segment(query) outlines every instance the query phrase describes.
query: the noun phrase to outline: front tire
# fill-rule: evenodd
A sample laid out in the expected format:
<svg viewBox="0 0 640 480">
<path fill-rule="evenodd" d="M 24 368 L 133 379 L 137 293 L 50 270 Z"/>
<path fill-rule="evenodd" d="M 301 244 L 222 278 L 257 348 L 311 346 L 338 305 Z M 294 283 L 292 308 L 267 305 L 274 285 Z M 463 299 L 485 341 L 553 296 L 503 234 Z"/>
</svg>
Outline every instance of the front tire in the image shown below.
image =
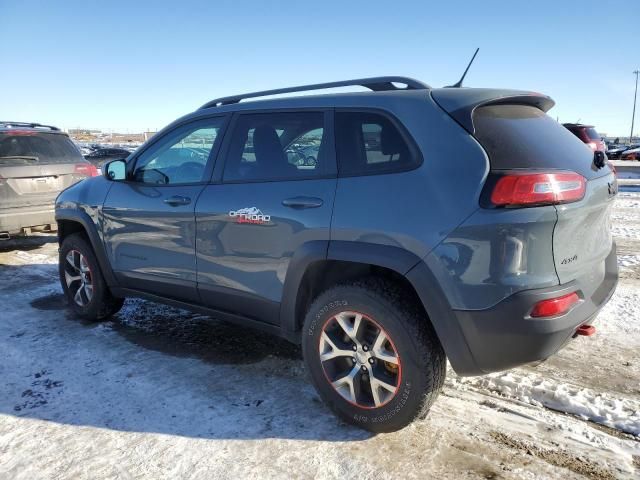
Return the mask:
<svg viewBox="0 0 640 480">
<path fill-rule="evenodd" d="M 446 356 L 424 312 L 391 283 L 378 279 L 372 278 L 334 287 L 322 294 L 314 301 L 305 318 L 302 343 L 304 358 L 313 383 L 321 397 L 338 416 L 347 422 L 373 432 L 389 432 L 401 429 L 416 419 L 424 418 L 442 388 L 446 371 Z"/>
<path fill-rule="evenodd" d="M 114 297 L 107 286 L 92 248 L 81 234 L 76 233 L 66 237 L 62 243 L 59 255 L 59 273 L 61 286 L 71 308 L 77 316 L 90 321 L 103 321 L 119 311 L 124 303 L 124 299 Z"/>
</svg>

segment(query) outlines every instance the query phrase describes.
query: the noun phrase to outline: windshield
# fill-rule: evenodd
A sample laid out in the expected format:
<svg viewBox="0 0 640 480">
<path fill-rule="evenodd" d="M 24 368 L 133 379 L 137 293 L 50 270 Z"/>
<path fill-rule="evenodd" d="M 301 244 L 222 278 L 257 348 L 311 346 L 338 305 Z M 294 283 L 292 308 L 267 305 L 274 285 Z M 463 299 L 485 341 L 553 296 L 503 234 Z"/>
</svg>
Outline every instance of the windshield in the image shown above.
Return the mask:
<svg viewBox="0 0 640 480">
<path fill-rule="evenodd" d="M 66 135 L 35 132 L 13 132 L 0 134 L 0 165 L 5 166 L 31 165 L 38 164 L 58 164 L 83 162 L 83 158 L 78 149 Z"/>
</svg>

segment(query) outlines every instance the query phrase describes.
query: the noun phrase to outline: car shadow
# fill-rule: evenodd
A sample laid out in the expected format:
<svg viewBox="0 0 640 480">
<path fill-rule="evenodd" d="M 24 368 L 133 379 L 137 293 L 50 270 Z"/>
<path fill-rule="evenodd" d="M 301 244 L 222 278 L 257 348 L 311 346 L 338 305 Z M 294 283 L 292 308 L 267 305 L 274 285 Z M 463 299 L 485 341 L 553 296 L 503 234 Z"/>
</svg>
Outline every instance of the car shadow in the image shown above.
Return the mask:
<svg viewBox="0 0 640 480">
<path fill-rule="evenodd" d="M 128 432 L 143 432 L 212 439 L 251 439 L 274 438 L 337 441 L 355 441 L 370 438 L 371 434 L 346 424 L 333 415 L 320 399 L 306 377 L 299 347 L 274 336 L 193 313 L 138 299 L 127 299 L 122 310 L 109 321 L 98 323 L 81 321 L 69 310 L 56 279 L 57 265 L 33 264 L 29 265 L 0 265 L 0 295 L 4 301 L 4 320 L 0 322 L 0 351 L 11 352 L 0 368 L 0 381 L 6 388 L 0 392 L 0 413 L 76 426 L 86 426 Z M 29 279 L 17 289 L 7 288 L 6 279 Z"/>
<path fill-rule="evenodd" d="M 6 240 L 0 240 L 0 252 L 9 252 L 18 250 L 23 251 L 30 251 L 38 249 L 47 244 L 57 242 L 57 234 L 55 233 L 39 233 L 32 236 L 22 236 L 12 237 Z"/>
</svg>

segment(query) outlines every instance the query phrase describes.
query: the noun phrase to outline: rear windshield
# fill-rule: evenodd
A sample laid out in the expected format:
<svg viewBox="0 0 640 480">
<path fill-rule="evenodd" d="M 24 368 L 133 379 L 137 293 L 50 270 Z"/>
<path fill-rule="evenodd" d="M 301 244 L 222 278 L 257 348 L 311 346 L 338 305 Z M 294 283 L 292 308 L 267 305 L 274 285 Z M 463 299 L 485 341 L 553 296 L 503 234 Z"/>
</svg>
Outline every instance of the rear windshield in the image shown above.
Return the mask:
<svg viewBox="0 0 640 480">
<path fill-rule="evenodd" d="M 531 106 L 506 104 L 480 107 L 474 113 L 475 136 L 488 153 L 492 170 L 525 169 L 559 169 L 575 171 L 590 179 L 605 173 L 592 171 L 593 152 L 566 128 L 537 108 Z"/>
<path fill-rule="evenodd" d="M 592 127 L 588 128 L 586 128 L 586 132 L 589 138 L 593 140 L 601 140 L 601 137 L 597 131 Z"/>
<path fill-rule="evenodd" d="M 82 155 L 70 139 L 65 135 L 57 134 L 22 132 L 13 132 L 9 134 L 0 134 L 0 166 L 11 166 L 41 164 L 52 164 L 75 163 L 84 161 Z"/>
</svg>

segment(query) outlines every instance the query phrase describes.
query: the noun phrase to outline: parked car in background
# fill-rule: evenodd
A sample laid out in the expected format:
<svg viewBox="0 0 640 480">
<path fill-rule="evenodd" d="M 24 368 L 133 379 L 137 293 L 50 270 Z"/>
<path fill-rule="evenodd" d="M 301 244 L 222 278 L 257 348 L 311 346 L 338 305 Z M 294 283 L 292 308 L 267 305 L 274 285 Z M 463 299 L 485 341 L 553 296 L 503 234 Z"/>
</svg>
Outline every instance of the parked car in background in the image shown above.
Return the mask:
<svg viewBox="0 0 640 480">
<path fill-rule="evenodd" d="M 633 150 L 635 148 L 640 148 L 640 144 L 635 144 L 631 145 L 618 145 L 609 149 L 607 152 L 607 156 L 612 160 L 619 160 L 622 156 L 622 154 L 629 150 Z"/>
<path fill-rule="evenodd" d="M 588 125 L 573 123 L 564 123 L 563 126 L 569 130 L 584 143 L 588 145 L 593 151 L 600 151 L 605 152 L 607 151 L 605 143 L 600 135 L 592 125 Z"/>
<path fill-rule="evenodd" d="M 629 148 L 623 152 L 620 156 L 620 159 L 625 160 L 635 160 L 640 161 L 640 146 L 635 146 L 635 148 Z"/>
<path fill-rule="evenodd" d="M 13 235 L 28 234 L 33 230 L 55 230 L 54 204 L 56 197 L 62 190 L 87 177 L 98 175 L 97 169 L 83 158 L 78 149 L 68 136 L 55 127 L 32 123 L 6 122 L 0 121 L 0 239 L 8 239 Z"/>
<path fill-rule="evenodd" d="M 119 148 L 97 148 L 87 155 L 83 157 L 97 167 L 99 167 L 104 163 L 116 159 L 126 158 L 130 155 L 131 151 L 125 149 Z"/>
<path fill-rule="evenodd" d="M 631 148 L 635 148 L 635 146 L 615 144 L 609 145 L 606 153 L 609 159 L 619 159 L 622 153 L 627 150 Z"/>
</svg>

